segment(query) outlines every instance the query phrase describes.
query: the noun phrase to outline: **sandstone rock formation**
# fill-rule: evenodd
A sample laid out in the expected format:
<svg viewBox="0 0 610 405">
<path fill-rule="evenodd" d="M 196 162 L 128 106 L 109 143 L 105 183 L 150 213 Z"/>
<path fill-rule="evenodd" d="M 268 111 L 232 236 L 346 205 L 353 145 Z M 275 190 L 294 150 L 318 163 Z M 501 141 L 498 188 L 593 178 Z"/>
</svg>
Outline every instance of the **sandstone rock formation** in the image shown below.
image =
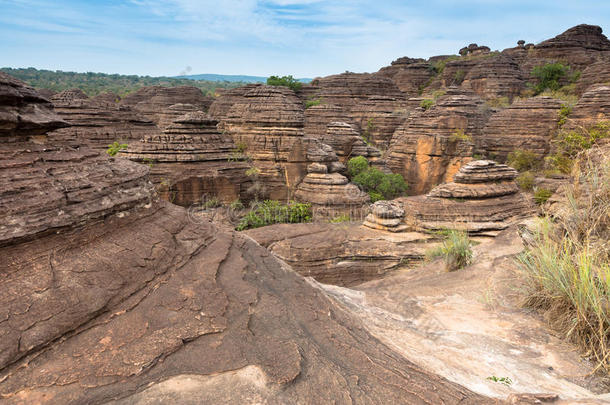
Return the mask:
<svg viewBox="0 0 610 405">
<path fill-rule="evenodd" d="M 108 104 L 118 103 L 121 99 L 121 98 L 118 94 L 111 92 L 103 92 L 92 98 L 95 102 L 96 101 L 103 103 L 110 103 Z"/>
<path fill-rule="evenodd" d="M 473 140 L 479 138 L 490 112 L 479 97 L 451 88 L 447 94 L 439 98 L 434 106 L 427 110 L 420 109 L 412 114 L 395 132 L 387 154 L 387 164 L 392 171 L 403 175 L 409 186 L 409 194 L 421 194 L 431 189 L 434 185 L 449 181 L 461 166 L 471 160 L 474 145 Z"/>
<path fill-rule="evenodd" d="M 407 227 L 403 220 L 405 215 L 405 212 L 402 206 L 398 203 L 394 201 L 377 201 L 370 207 L 370 212 L 363 223 L 364 226 L 374 229 L 392 232 L 402 232 L 407 230 Z"/>
<path fill-rule="evenodd" d="M 396 129 L 404 122 L 408 115 L 408 110 L 407 103 L 403 98 L 399 98 L 383 96 L 373 96 L 353 107 L 351 111 L 351 115 L 358 125 L 363 138 L 369 143 L 381 149 L 386 150 L 388 149 L 392 136 Z"/>
<path fill-rule="evenodd" d="M 558 128 L 559 112 L 563 102 L 549 97 L 537 97 L 517 101 L 507 108 L 492 115 L 480 136 L 475 141 L 475 152 L 504 162 L 509 152 L 517 150 L 525 150 L 537 153 L 540 157 L 549 152 L 551 139 Z"/>
<path fill-rule="evenodd" d="M 232 106 L 238 102 L 242 102 L 246 101 L 244 95 L 250 91 L 261 86 L 261 84 L 248 84 L 248 85 L 224 91 L 216 98 L 210 106 L 208 112 L 210 116 L 220 121 L 224 120 L 227 116 Z"/>
<path fill-rule="evenodd" d="M 519 66 L 516 61 L 509 57 L 501 54 L 500 55 L 483 58 L 471 68 L 463 76 L 462 86 L 473 91 L 482 98 L 489 100 L 505 97 L 511 100 L 516 96 L 518 96 L 525 87 L 525 81 Z M 460 75 L 457 70 L 454 74 L 454 80 L 459 79 Z"/>
<path fill-rule="evenodd" d="M 194 111 L 177 118 L 165 129 L 163 134 L 145 135 L 141 141 L 130 144 L 127 150 L 119 155 L 141 163 L 150 164 L 151 180 L 158 185 L 162 197 L 177 205 L 188 206 L 212 198 L 216 198 L 223 202 L 227 203 L 246 196 L 246 190 L 250 182 L 245 175 L 248 163 L 234 159 L 235 145 L 230 137 L 217 131 L 217 121 L 200 111 Z"/>
<path fill-rule="evenodd" d="M 582 94 L 592 86 L 597 85 L 610 84 L 610 55 L 602 57 L 595 62 L 586 67 L 582 72 L 580 77 L 576 84 L 577 91 Z"/>
<path fill-rule="evenodd" d="M 481 233 L 493 235 L 518 220 L 533 214 L 536 210 L 530 196 L 520 193 L 514 181 L 517 175 L 516 170 L 489 160 L 478 160 L 464 166 L 455 174 L 453 182 L 437 186 L 426 195 L 402 198 L 396 200 L 403 204 L 406 213 L 405 222 L 411 229 L 422 230 L 459 229 L 465 230 L 471 233 Z"/>
<path fill-rule="evenodd" d="M 285 87 L 267 86 L 260 85 L 252 88 L 243 95 L 242 100 L 235 103 L 230 109 L 224 121 L 224 129 L 233 139 L 236 145 L 243 146 L 253 165 L 260 171 L 259 175 L 260 181 L 267 187 L 267 196 L 272 199 L 286 199 L 289 195 L 290 190 L 298 182 L 289 176 L 287 166 L 289 158 L 293 149 L 303 137 L 304 109 L 302 102 L 291 90 Z"/>
<path fill-rule="evenodd" d="M 155 134 L 160 135 L 161 133 L 153 122 L 143 117 L 128 107 L 94 98 L 90 99 L 81 90 L 69 90 L 57 94 L 51 98 L 58 114 L 72 126 L 53 132 L 53 138 L 65 144 L 69 144 L 74 147 L 87 146 L 100 152 L 104 151 L 114 142 L 130 144 L 138 141 L 144 137 Z"/>
<path fill-rule="evenodd" d="M 321 283 L 345 286 L 355 286 L 366 281 L 384 277 L 388 274 L 401 268 L 412 268 L 423 262 L 426 250 L 434 245 L 435 238 L 429 234 L 414 232 L 385 232 L 362 226 L 360 220 L 353 223 L 330 224 L 326 223 L 290 224 L 281 224 L 248 230 L 245 233 L 267 248 L 276 256 L 288 264 L 303 276 L 312 277 Z"/>
<path fill-rule="evenodd" d="M 196 106 L 198 110 L 205 111 L 209 108 L 213 101 L 213 97 L 205 96 L 198 88 L 190 86 L 167 87 L 161 86 L 146 86 L 124 97 L 120 102 L 121 105 L 131 107 L 141 115 L 158 124 L 160 119 L 159 113 L 171 106 L 177 104 L 190 104 Z"/>
<path fill-rule="evenodd" d="M 330 146 L 316 142 L 310 142 L 307 152 L 307 161 L 313 162 L 307 168 L 308 173 L 296 188 L 295 198 L 299 201 L 312 203 L 312 211 L 314 219 L 333 218 L 342 215 L 359 218 L 362 214 L 364 205 L 371 199 L 355 185 L 339 172 L 344 170 L 345 166 L 339 162 L 336 155 Z"/>
<path fill-rule="evenodd" d="M 573 128 L 587 128 L 601 121 L 610 121 L 610 85 L 597 85 L 588 89 L 574 106 L 565 125 L 566 129 Z"/>
<path fill-rule="evenodd" d="M 27 138 L 63 124 L 44 101 L 22 83 L 0 76 L 0 127 L 2 199 L 2 234 L 0 294 L 0 393 L 3 403 L 85 403 L 171 401 L 181 403 L 271 402 L 284 403 L 351 401 L 398 403 L 489 403 L 486 398 L 429 373 L 374 339 L 357 318 L 247 237 L 220 231 L 208 222 L 194 223 L 182 208 L 154 200 L 147 186 L 147 167 L 122 159 L 115 159 L 53 143 L 52 133 L 45 145 L 38 145 Z M 176 385 L 189 382 L 189 390 L 175 390 Z"/>
<path fill-rule="evenodd" d="M 202 111 L 199 107 L 192 104 L 187 104 L 179 103 L 170 106 L 161 111 L 157 113 L 158 122 L 157 120 L 156 124 L 161 130 L 165 130 L 169 126 L 173 124 L 174 120 L 188 113 L 194 113 L 192 112 Z"/>
<path fill-rule="evenodd" d="M 426 85 L 428 84 L 435 74 L 431 64 L 422 59 L 415 59 L 404 57 L 392 62 L 390 66 L 385 67 L 379 70 L 378 74 L 391 78 L 396 84 L 399 89 L 408 96 L 417 96 Z"/>
</svg>

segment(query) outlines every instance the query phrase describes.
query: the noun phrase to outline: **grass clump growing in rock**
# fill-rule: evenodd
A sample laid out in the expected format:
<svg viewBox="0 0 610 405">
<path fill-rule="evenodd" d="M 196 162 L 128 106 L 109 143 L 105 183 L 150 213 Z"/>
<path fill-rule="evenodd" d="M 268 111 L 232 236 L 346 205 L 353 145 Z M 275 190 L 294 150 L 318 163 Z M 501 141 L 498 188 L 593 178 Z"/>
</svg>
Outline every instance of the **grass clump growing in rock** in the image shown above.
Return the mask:
<svg viewBox="0 0 610 405">
<path fill-rule="evenodd" d="M 472 136 L 468 135 L 470 134 L 465 133 L 463 129 L 458 129 L 454 130 L 449 139 L 455 142 L 459 141 L 470 142 L 472 141 Z"/>
<path fill-rule="evenodd" d="M 305 109 L 307 109 L 314 106 L 321 105 L 323 102 L 324 101 L 320 98 L 311 98 L 305 101 Z"/>
<path fill-rule="evenodd" d="M 507 164 L 515 169 L 520 172 L 535 170 L 539 169 L 541 167 L 542 163 L 541 159 L 539 155 L 531 151 L 527 150 L 516 150 L 509 153 L 507 157 Z"/>
<path fill-rule="evenodd" d="M 266 84 L 273 86 L 282 86 L 287 87 L 295 91 L 299 91 L 302 87 L 302 83 L 300 82 L 291 75 L 286 76 L 270 76 L 267 80 Z"/>
<path fill-rule="evenodd" d="M 569 104 L 562 104 L 558 114 L 558 125 L 559 127 L 563 126 L 566 122 L 568 118 L 568 117 L 572 111 L 572 106 Z"/>
<path fill-rule="evenodd" d="M 108 146 L 108 150 L 107 148 L 106 152 L 108 155 L 113 157 L 117 155 L 121 150 L 126 150 L 128 147 L 128 145 L 123 143 L 124 144 L 122 144 L 117 141 L 116 141 L 109 145 Z"/>
<path fill-rule="evenodd" d="M 536 204 L 541 205 L 547 202 L 550 197 L 552 196 L 553 192 L 545 188 L 537 188 L 534 192 L 534 200 Z"/>
<path fill-rule="evenodd" d="M 532 172 L 528 171 L 521 173 L 517 176 L 516 181 L 519 187 L 523 190 L 529 191 L 533 189 L 535 182 L 535 176 Z"/>
<path fill-rule="evenodd" d="M 426 110 L 430 109 L 435 104 L 434 100 L 430 99 L 425 99 L 420 102 L 420 107 Z"/>
<path fill-rule="evenodd" d="M 312 213 L 311 204 L 307 203 L 301 203 L 290 201 L 287 205 L 275 200 L 266 200 L 264 201 L 255 203 L 252 208 L 239 223 L 236 228 L 238 231 L 265 226 L 273 224 L 284 223 L 297 223 L 310 222 L 312 218 Z"/>
<path fill-rule="evenodd" d="M 473 255 L 472 248 L 472 242 L 465 231 L 453 230 L 448 230 L 441 233 L 443 234 L 444 240 L 441 246 L 431 249 L 426 252 L 426 260 L 433 260 L 439 258 L 444 258 L 446 269 L 448 271 L 454 271 L 464 267 L 471 263 Z"/>
<path fill-rule="evenodd" d="M 370 166 L 367 159 L 361 156 L 349 160 L 347 165 L 348 171 L 348 176 L 354 184 L 358 185 L 361 189 L 369 194 L 372 202 L 383 200 L 390 200 L 404 194 L 407 189 L 407 185 L 403 178 L 400 174 L 387 174 L 376 168 Z"/>
<path fill-rule="evenodd" d="M 610 162 L 607 158 L 602 164 L 584 163 L 581 176 L 578 172 L 573 183 L 566 192 L 566 199 L 559 209 L 541 219 L 533 231 L 525 252 L 518 257 L 518 262 L 526 282 L 525 306 L 540 310 L 556 330 L 569 340 L 580 346 L 584 354 L 598 364 L 597 369 L 610 373 L 610 246 L 607 242 L 610 238 Z"/>
</svg>

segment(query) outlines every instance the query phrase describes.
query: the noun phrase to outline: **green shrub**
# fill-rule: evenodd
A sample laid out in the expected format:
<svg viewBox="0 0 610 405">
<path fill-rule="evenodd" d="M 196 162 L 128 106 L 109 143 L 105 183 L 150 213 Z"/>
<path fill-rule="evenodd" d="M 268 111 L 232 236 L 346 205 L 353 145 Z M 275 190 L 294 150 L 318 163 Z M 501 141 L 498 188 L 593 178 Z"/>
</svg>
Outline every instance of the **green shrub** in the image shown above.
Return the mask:
<svg viewBox="0 0 610 405">
<path fill-rule="evenodd" d="M 545 162 L 547 170 L 557 170 L 566 174 L 570 174 L 573 164 L 574 158 L 583 151 L 590 148 L 597 142 L 602 139 L 610 137 L 610 121 L 602 121 L 588 128 L 579 128 L 567 130 L 560 130 L 552 141 L 555 152 L 545 158 Z"/>
<path fill-rule="evenodd" d="M 282 86 L 290 88 L 294 91 L 299 91 L 302 87 L 302 83 L 295 79 L 291 74 L 287 76 L 281 76 L 283 77 L 275 76 L 270 76 L 267 80 L 267 85 L 276 86 Z"/>
<path fill-rule="evenodd" d="M 370 167 L 366 158 L 359 156 L 350 159 L 347 164 L 348 172 L 348 176 L 352 182 L 359 186 L 363 190 L 369 194 L 372 202 L 383 200 L 389 200 L 397 197 L 403 194 L 407 189 L 407 185 L 403 178 L 400 174 L 387 174 L 376 168 Z"/>
<path fill-rule="evenodd" d="M 449 139 L 455 142 L 460 141 L 471 142 L 473 138 L 469 135 L 465 133 L 463 129 L 455 129 L 451 135 Z"/>
<path fill-rule="evenodd" d="M 536 78 L 537 82 L 533 87 L 535 94 L 538 94 L 547 89 L 555 91 L 561 89 L 560 80 L 564 78 L 568 73 L 570 68 L 562 63 L 549 63 L 544 65 L 535 67 L 532 71 L 532 76 Z"/>
<path fill-rule="evenodd" d="M 349 222 L 351 221 L 351 217 L 350 216 L 346 214 L 342 214 L 333 218 L 328 222 L 333 223 L 340 223 Z"/>
<path fill-rule="evenodd" d="M 322 104 L 322 100 L 318 98 L 319 99 L 310 99 L 305 102 L 305 109 Z"/>
<path fill-rule="evenodd" d="M 364 171 L 369 168 L 368 160 L 362 156 L 358 156 L 353 158 L 349 159 L 348 163 L 347 163 L 348 177 L 352 178 L 356 176 Z"/>
<path fill-rule="evenodd" d="M 420 107 L 424 109 L 424 110 L 428 110 L 430 108 L 435 104 L 433 100 L 429 99 L 425 99 L 420 102 Z"/>
<path fill-rule="evenodd" d="M 533 173 L 529 171 L 525 171 L 527 172 L 520 173 L 516 180 L 517 183 L 522 190 L 524 190 L 528 191 L 533 189 L 535 181 L 535 177 Z"/>
<path fill-rule="evenodd" d="M 121 150 L 125 150 L 128 148 L 128 144 L 120 144 L 120 143 L 116 141 L 109 145 L 108 144 L 108 148 L 106 151 L 107 154 L 113 157 L 117 155 Z"/>
<path fill-rule="evenodd" d="M 537 204 L 541 205 L 543 204 L 552 196 L 553 192 L 547 189 L 543 188 L 539 188 L 535 190 L 534 195 L 534 199 L 536 203 Z"/>
<path fill-rule="evenodd" d="M 562 104 L 558 114 L 558 126 L 560 127 L 564 125 L 567 120 L 568 117 L 572 111 L 572 107 L 568 104 Z"/>
<path fill-rule="evenodd" d="M 541 159 L 539 155 L 531 151 L 525 150 L 516 150 L 509 153 L 507 157 L 507 164 L 515 169 L 520 172 L 526 171 L 535 170 L 539 169 L 542 165 Z"/>
<path fill-rule="evenodd" d="M 444 258 L 447 271 L 454 271 L 464 267 L 471 263 L 473 255 L 472 248 L 472 244 L 466 232 L 455 230 L 449 230 L 444 232 L 445 238 L 441 246 L 427 251 L 426 256 L 427 260 L 432 260 L 440 257 Z"/>
<path fill-rule="evenodd" d="M 216 208 L 221 206 L 221 202 L 216 196 L 208 198 L 206 200 L 202 202 L 202 208 L 205 209 Z"/>
<path fill-rule="evenodd" d="M 239 231 L 247 229 L 254 228 L 280 223 L 295 223 L 310 222 L 312 218 L 311 204 L 307 203 L 300 203 L 292 201 L 287 204 L 282 204 L 281 202 L 273 200 L 265 200 L 264 202 L 255 204 L 254 206 L 239 223 L 235 229 Z"/>
<path fill-rule="evenodd" d="M 375 128 L 372 117 L 367 120 L 367 124 L 365 129 L 362 134 L 362 137 L 364 141 L 367 145 L 370 145 L 370 137 L 372 132 Z"/>
<path fill-rule="evenodd" d="M 241 201 L 240 199 L 235 199 L 237 200 L 232 201 L 229 206 L 231 210 L 238 211 L 244 209 L 244 205 Z"/>
</svg>

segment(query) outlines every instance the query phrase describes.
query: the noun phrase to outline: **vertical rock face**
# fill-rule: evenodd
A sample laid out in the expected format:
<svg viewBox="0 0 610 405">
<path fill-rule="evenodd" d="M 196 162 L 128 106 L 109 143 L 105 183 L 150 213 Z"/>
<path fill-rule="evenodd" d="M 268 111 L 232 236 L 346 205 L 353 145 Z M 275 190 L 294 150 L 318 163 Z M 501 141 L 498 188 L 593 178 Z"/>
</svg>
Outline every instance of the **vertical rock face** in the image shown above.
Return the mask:
<svg viewBox="0 0 610 405">
<path fill-rule="evenodd" d="M 380 75 L 370 74 L 343 73 L 338 75 L 333 75 L 321 78 L 314 79 L 311 84 L 317 88 L 317 96 L 325 102 L 332 104 L 336 104 L 348 109 L 359 103 L 367 100 L 372 96 L 385 96 L 400 99 L 404 97 L 398 88 L 392 80 L 386 77 Z"/>
<path fill-rule="evenodd" d="M 506 97 L 510 100 L 519 95 L 524 88 L 525 82 L 520 69 L 516 61 L 511 58 L 504 55 L 495 56 L 483 58 L 465 74 L 462 84 L 463 87 L 472 89 L 476 94 L 485 99 L 493 99 L 501 97 Z M 456 71 L 455 75 L 459 74 Z"/>
<path fill-rule="evenodd" d="M 344 165 L 340 164 L 333 148 L 312 139 L 307 148 L 307 161 L 313 162 L 306 167 L 308 173 L 296 189 L 295 198 L 299 201 L 308 202 L 312 204 L 314 218 L 332 218 L 344 214 L 348 214 L 356 218 L 360 217 L 364 206 L 370 199 L 368 195 L 360 190 L 356 185 L 349 183 L 348 179 L 339 172 L 345 169 Z"/>
<path fill-rule="evenodd" d="M 586 91 L 573 108 L 565 125 L 566 128 L 587 127 L 595 124 L 600 121 L 610 121 L 610 85 L 599 85 L 593 86 Z"/>
<path fill-rule="evenodd" d="M 173 123 L 165 129 L 163 134 L 155 134 L 147 135 L 140 141 L 130 144 L 128 150 L 119 155 L 138 162 L 150 164 L 151 180 L 158 185 L 162 197 L 177 205 L 188 206 L 213 197 L 227 203 L 244 196 L 247 181 L 245 173 L 248 166 L 245 162 L 234 160 L 235 146 L 230 136 L 224 135 L 217 130 L 217 121 L 200 111 L 188 113 L 175 119 Z"/>
<path fill-rule="evenodd" d="M 353 126 L 344 122 L 330 122 L 327 126 L 325 135 L 321 137 L 322 142 L 326 143 L 334 149 L 342 163 L 346 163 L 349 158 L 357 156 L 363 156 L 370 160 L 374 161 L 379 160 L 381 153 L 378 149 L 368 144 L 365 140 Z"/>
<path fill-rule="evenodd" d="M 504 161 L 509 153 L 515 150 L 526 150 L 534 152 L 542 156 L 549 152 L 551 138 L 558 127 L 558 112 L 563 103 L 559 100 L 548 97 L 537 97 L 518 101 L 491 116 L 480 137 L 475 138 L 476 147 L 474 152 Z"/>
<path fill-rule="evenodd" d="M 304 108 L 300 99 L 295 95 L 293 91 L 285 87 L 269 86 L 256 86 L 245 93 L 242 100 L 235 103 L 230 109 L 224 122 L 224 129 L 233 139 L 238 147 L 243 145 L 245 152 L 252 161 L 253 165 L 260 170 L 259 176 L 262 182 L 267 188 L 269 197 L 273 199 L 284 199 L 288 196 L 290 184 L 295 184 L 288 177 L 286 164 L 295 143 L 303 138 L 304 132 Z"/>
<path fill-rule="evenodd" d="M 306 136 L 311 138 L 322 139 L 327 132 L 328 126 L 331 122 L 343 122 L 349 125 L 353 128 L 357 128 L 358 126 L 349 113 L 342 107 L 335 104 L 324 103 L 306 108 L 305 110 L 304 117 L 305 117 L 304 130 Z M 329 142 L 323 141 L 325 143 Z"/>
<path fill-rule="evenodd" d="M 359 126 L 363 137 L 370 143 L 384 150 L 388 148 L 394 131 L 402 124 L 408 115 L 408 109 L 406 101 L 402 98 L 389 97 L 385 96 L 373 96 L 352 108 L 351 114 Z"/>
<path fill-rule="evenodd" d="M 380 69 L 378 74 L 391 78 L 394 81 L 401 92 L 408 96 L 417 96 L 420 92 L 429 82 L 434 76 L 434 71 L 431 64 L 422 59 L 415 59 L 404 57 L 392 62 L 390 66 Z"/>
<path fill-rule="evenodd" d="M 52 99 L 57 113 L 72 126 L 53 132 L 53 138 L 65 144 L 76 146 L 85 145 L 99 151 L 107 150 L 109 144 L 116 142 L 129 144 L 138 141 L 148 135 L 161 134 L 152 121 L 139 115 L 129 107 L 123 106 L 117 104 L 89 98 L 79 90 L 69 90 L 56 94 Z"/>
<path fill-rule="evenodd" d="M 594 85 L 601 85 L 610 83 L 610 51 L 608 55 L 599 59 L 594 63 L 586 67 L 582 72 L 581 76 L 577 82 L 577 89 L 580 95 L 581 94 Z"/>
<path fill-rule="evenodd" d="M 461 166 L 471 160 L 474 146 L 473 140 L 480 137 L 484 126 L 489 116 L 489 111 L 479 97 L 456 90 L 451 90 L 446 95 L 439 98 L 434 106 L 427 110 L 421 109 L 413 113 L 395 132 L 387 154 L 387 163 L 392 172 L 402 174 L 409 185 L 409 193 L 414 194 L 424 193 L 437 184 L 449 181 Z"/>
<path fill-rule="evenodd" d="M 53 142 L 52 134 L 45 145 L 38 145 L 44 132 L 65 125 L 52 111 L 49 103 L 23 84 L 0 73 L 0 274 L 0 393 L 3 403 L 86 403 L 170 401 L 182 403 L 241 403 L 255 400 L 268 403 L 325 403 L 332 400 L 349 401 L 354 398 L 388 403 L 417 402 L 423 398 L 436 403 L 488 403 L 487 399 L 419 368 L 371 336 L 357 316 L 328 297 L 250 239 L 237 234 L 220 231 L 208 222 L 196 223 L 179 207 L 152 199 L 146 180 L 147 167 L 122 159 L 114 159 Z M 178 393 L 171 386 L 189 381 L 189 389 Z"/>
<path fill-rule="evenodd" d="M 198 110 L 206 111 L 212 103 L 213 98 L 203 94 L 200 89 L 190 86 L 167 87 L 159 86 L 148 86 L 140 89 L 124 97 L 120 102 L 121 105 L 131 107 L 136 111 L 156 124 L 160 121 L 159 112 L 163 111 L 169 107 L 176 104 L 190 104 L 196 106 Z"/>
<path fill-rule="evenodd" d="M 489 160 L 481 160 L 472 162 L 462 167 L 454 176 L 454 182 L 443 184 L 434 188 L 426 195 L 402 198 L 396 200 L 403 204 L 406 214 L 405 221 L 409 227 L 417 230 L 434 229 L 461 229 L 473 233 L 492 233 L 507 228 L 510 224 L 535 212 L 535 206 L 531 198 L 520 192 L 514 181 L 517 175 L 516 170 Z"/>
</svg>

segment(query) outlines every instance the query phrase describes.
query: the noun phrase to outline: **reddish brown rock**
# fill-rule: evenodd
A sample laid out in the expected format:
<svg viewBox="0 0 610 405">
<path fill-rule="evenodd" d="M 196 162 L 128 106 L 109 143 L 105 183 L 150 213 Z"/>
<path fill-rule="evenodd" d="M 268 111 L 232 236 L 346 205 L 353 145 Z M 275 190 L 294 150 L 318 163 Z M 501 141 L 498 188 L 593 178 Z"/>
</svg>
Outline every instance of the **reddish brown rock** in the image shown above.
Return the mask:
<svg viewBox="0 0 610 405">
<path fill-rule="evenodd" d="M 576 84 L 576 90 L 582 95 L 586 90 L 595 85 L 606 85 L 610 84 L 610 55 L 607 56 L 599 59 L 594 63 L 588 66 L 583 70 L 579 79 Z"/>
<path fill-rule="evenodd" d="M 387 163 L 392 172 L 402 174 L 409 186 L 409 194 L 422 194 L 438 184 L 450 181 L 461 166 L 471 160 L 474 145 L 472 141 L 480 136 L 484 125 L 489 116 L 489 111 L 479 97 L 456 90 L 451 90 L 446 95 L 439 98 L 434 106 L 427 110 L 421 109 L 413 113 L 395 132 L 387 154 Z"/>
<path fill-rule="evenodd" d="M 157 115 L 158 117 L 157 126 L 162 130 L 166 129 L 169 126 L 177 119 L 186 114 L 201 111 L 199 107 L 191 104 L 184 104 L 181 103 L 172 105 L 161 111 Z"/>
<path fill-rule="evenodd" d="M 53 96 L 58 93 L 57 92 L 50 89 L 42 88 L 37 88 L 36 90 L 40 96 L 49 100 L 50 100 L 52 96 Z"/>
<path fill-rule="evenodd" d="M 103 103 L 107 103 L 112 104 L 120 102 L 121 98 L 118 94 L 111 92 L 103 92 L 92 98 L 95 101 Z"/>
<path fill-rule="evenodd" d="M 261 86 L 261 84 L 251 84 L 244 86 L 224 91 L 216 98 L 210 106 L 208 112 L 210 116 L 222 122 L 227 116 L 232 106 L 236 103 L 245 101 L 244 95 L 250 91 Z"/>
<path fill-rule="evenodd" d="M 304 126 L 304 132 L 307 137 L 323 140 L 325 144 L 324 138 L 328 129 L 328 125 L 332 122 L 342 122 L 348 124 L 354 129 L 358 127 L 356 123 L 348 112 L 342 107 L 338 105 L 330 104 L 324 102 L 322 103 L 305 109 L 304 115 L 305 119 Z"/>
<path fill-rule="evenodd" d="M 519 66 L 516 61 L 511 58 L 501 54 L 495 56 L 483 58 L 468 71 L 463 77 L 462 87 L 470 89 L 476 94 L 485 99 L 490 100 L 502 97 L 506 97 L 510 100 L 519 95 L 525 87 L 525 81 L 523 77 Z M 453 75 L 458 75 L 458 71 Z"/>
<path fill-rule="evenodd" d="M 379 70 L 378 74 L 386 76 L 392 79 L 400 90 L 408 96 L 416 96 L 421 93 L 422 89 L 431 81 L 435 74 L 431 64 L 422 59 L 414 59 L 403 57 L 392 62 L 391 66 L 385 67 Z"/>
<path fill-rule="evenodd" d="M 119 103 L 123 106 L 130 106 L 135 111 L 157 124 L 160 119 L 159 113 L 171 106 L 177 104 L 190 104 L 196 106 L 198 110 L 207 111 L 213 101 L 213 97 L 205 96 L 200 89 L 190 86 L 169 87 L 157 86 L 148 86 L 140 89 L 124 97 Z"/>
<path fill-rule="evenodd" d="M 0 76 L 0 125 L 2 205 L 10 195 L 11 203 L 0 211 L 2 218 L 0 259 L 0 393 L 3 403 L 86 403 L 171 401 L 179 403 L 241 403 L 250 401 L 288 403 L 347 401 L 357 398 L 365 402 L 410 403 L 414 402 L 480 404 L 489 400 L 420 368 L 372 337 L 359 319 L 247 237 L 218 230 L 208 222 L 197 223 L 180 207 L 154 200 L 145 184 L 147 167 L 122 159 L 113 159 L 60 145 L 36 145 L 27 138 L 63 124 L 45 101 L 25 85 Z M 189 382 L 189 390 L 174 390 L 182 382 Z"/>
<path fill-rule="evenodd" d="M 526 150 L 536 153 L 541 156 L 549 152 L 551 138 L 558 128 L 559 110 L 562 105 L 562 101 L 548 97 L 536 97 L 518 101 L 491 116 L 481 136 L 475 139 L 476 147 L 475 152 L 504 162 L 509 152 L 517 150 Z"/>
<path fill-rule="evenodd" d="M 130 144 L 128 150 L 119 155 L 138 162 L 150 164 L 151 180 L 157 185 L 162 197 L 178 205 L 187 206 L 217 197 L 221 202 L 229 203 L 237 199 L 246 197 L 246 190 L 250 182 L 244 173 L 248 167 L 247 162 L 234 160 L 235 145 L 230 137 L 219 132 L 216 127 L 217 121 L 200 111 L 188 113 L 175 119 L 173 123 L 165 129 L 163 134 L 146 135 L 141 141 Z"/>
<path fill-rule="evenodd" d="M 300 99 L 289 88 L 276 86 L 256 86 L 244 94 L 242 101 L 235 103 L 230 109 L 224 122 L 224 129 L 233 139 L 238 146 L 243 144 L 246 153 L 254 165 L 260 172 L 258 176 L 267 189 L 267 196 L 272 199 L 286 199 L 289 195 L 290 189 L 298 183 L 290 177 L 287 166 L 293 147 L 298 146 L 304 134 L 304 108 Z"/>
<path fill-rule="evenodd" d="M 406 213 L 405 222 L 411 229 L 422 230 L 461 229 L 471 233 L 488 234 L 494 235 L 517 221 L 534 214 L 536 209 L 530 196 L 520 193 L 514 181 L 517 175 L 515 169 L 486 160 L 478 160 L 470 163 L 462 167 L 454 177 L 453 182 L 435 187 L 426 195 L 401 198 L 396 200 L 403 204 Z"/>
<path fill-rule="evenodd" d="M 363 223 L 363 226 L 374 229 L 392 232 L 402 232 L 406 231 L 408 227 L 404 223 L 405 212 L 400 203 L 393 201 L 378 201 L 370 206 L 370 212 L 365 219 Z"/>
<path fill-rule="evenodd" d="M 565 129 L 578 128 L 587 128 L 601 121 L 610 121 L 610 85 L 597 85 L 588 89 L 574 106 L 565 125 Z"/>
<path fill-rule="evenodd" d="M 408 115 L 408 111 L 407 102 L 402 98 L 397 99 L 393 97 L 379 96 L 373 96 L 368 99 L 354 106 L 351 111 L 351 115 L 359 126 L 360 132 L 365 140 L 373 145 L 383 150 L 387 150 L 394 131 L 404 122 Z"/>
</svg>

